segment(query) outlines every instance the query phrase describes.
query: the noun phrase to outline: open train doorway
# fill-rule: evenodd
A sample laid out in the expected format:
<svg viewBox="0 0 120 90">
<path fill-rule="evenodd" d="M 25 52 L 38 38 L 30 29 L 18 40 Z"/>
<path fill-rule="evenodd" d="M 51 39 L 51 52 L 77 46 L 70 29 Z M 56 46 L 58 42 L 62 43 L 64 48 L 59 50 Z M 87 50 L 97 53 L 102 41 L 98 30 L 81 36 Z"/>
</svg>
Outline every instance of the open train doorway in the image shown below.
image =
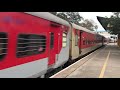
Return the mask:
<svg viewBox="0 0 120 90">
<path fill-rule="evenodd" d="M 79 31 L 79 45 L 78 43 L 79 47 L 79 54 L 83 53 L 82 52 L 81 48 L 83 47 L 81 47 L 82 41 L 82 31 Z"/>
</svg>

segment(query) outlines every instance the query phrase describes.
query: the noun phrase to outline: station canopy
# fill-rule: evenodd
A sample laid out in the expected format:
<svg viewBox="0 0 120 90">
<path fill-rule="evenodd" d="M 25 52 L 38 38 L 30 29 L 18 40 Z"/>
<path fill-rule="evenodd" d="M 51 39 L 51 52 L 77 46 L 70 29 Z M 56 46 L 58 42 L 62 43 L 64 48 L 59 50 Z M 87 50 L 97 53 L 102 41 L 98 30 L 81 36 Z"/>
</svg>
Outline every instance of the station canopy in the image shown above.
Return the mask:
<svg viewBox="0 0 120 90">
<path fill-rule="evenodd" d="M 116 34 L 114 35 L 120 34 L 120 18 L 108 18 L 97 16 L 97 19 L 106 31 L 112 34 Z"/>
</svg>

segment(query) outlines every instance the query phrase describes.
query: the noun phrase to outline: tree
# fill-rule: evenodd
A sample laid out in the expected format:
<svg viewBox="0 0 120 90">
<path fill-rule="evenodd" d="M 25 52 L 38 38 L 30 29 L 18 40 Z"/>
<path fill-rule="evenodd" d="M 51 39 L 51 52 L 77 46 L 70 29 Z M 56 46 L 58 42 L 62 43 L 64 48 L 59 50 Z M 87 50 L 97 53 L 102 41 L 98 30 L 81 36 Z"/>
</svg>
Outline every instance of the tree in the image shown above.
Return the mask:
<svg viewBox="0 0 120 90">
<path fill-rule="evenodd" d="M 80 25 L 92 31 L 94 31 L 98 29 L 98 27 L 93 20 L 91 20 L 85 19 Z"/>
<path fill-rule="evenodd" d="M 49 12 L 51 13 L 58 16 L 59 17 L 69 22 L 74 23 L 78 25 L 82 26 L 88 29 L 93 31 L 97 29 L 98 27 L 94 22 L 93 20 L 88 20 L 87 18 L 85 21 L 83 17 L 79 15 L 79 12 Z M 85 22 L 81 23 L 79 23 L 83 20 Z"/>
<path fill-rule="evenodd" d="M 66 13 L 68 17 L 67 17 L 70 23 L 71 22 L 79 25 L 79 23 L 82 19 L 83 21 L 83 17 L 78 14 L 80 13 L 76 12 L 66 12 Z"/>
<path fill-rule="evenodd" d="M 92 31 L 97 30 L 98 27 L 93 20 L 87 20 L 89 19 L 84 20 L 84 18 L 81 16 L 80 16 L 78 12 L 60 12 L 56 15 L 63 19 L 67 20 L 69 22 L 74 23 L 78 25 L 82 26 Z M 81 23 L 80 24 L 80 20 L 81 22 L 82 20 L 85 22 Z"/>
<path fill-rule="evenodd" d="M 120 18 L 120 12 L 113 12 L 113 15 L 110 17 Z"/>
<path fill-rule="evenodd" d="M 112 34 L 116 34 L 120 33 L 120 12 L 113 12 L 113 15 L 110 17 L 108 25 L 110 26 L 108 28 L 110 33 Z"/>
<path fill-rule="evenodd" d="M 55 15 L 57 15 L 57 12 L 49 12 Z"/>
<path fill-rule="evenodd" d="M 59 13 L 58 12 L 57 16 L 63 19 L 68 21 L 67 15 L 63 12 Z"/>
<path fill-rule="evenodd" d="M 79 25 L 81 23 L 79 23 L 82 19 L 83 21 L 83 17 L 78 14 L 80 13 L 76 12 L 60 12 L 56 15 L 59 17 L 68 21 L 69 22 L 74 23 Z"/>
<path fill-rule="evenodd" d="M 97 16 L 98 20 L 105 29 L 107 31 L 112 34 L 116 34 L 120 33 L 120 12 L 113 12 L 113 16 L 112 14 L 110 18 L 104 17 L 98 17 Z"/>
</svg>

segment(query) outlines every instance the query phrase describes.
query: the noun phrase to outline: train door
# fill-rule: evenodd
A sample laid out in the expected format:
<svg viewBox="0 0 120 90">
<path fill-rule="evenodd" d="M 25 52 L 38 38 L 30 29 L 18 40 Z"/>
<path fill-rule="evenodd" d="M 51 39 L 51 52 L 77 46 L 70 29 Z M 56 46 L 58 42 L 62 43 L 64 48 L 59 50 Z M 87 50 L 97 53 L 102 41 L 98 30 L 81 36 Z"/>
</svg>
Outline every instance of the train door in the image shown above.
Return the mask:
<svg viewBox="0 0 120 90">
<path fill-rule="evenodd" d="M 81 50 L 82 38 L 82 31 L 79 31 L 79 45 L 78 43 L 79 47 L 79 54 L 81 54 L 82 50 Z"/>
<path fill-rule="evenodd" d="M 53 65 L 55 62 L 55 54 L 56 56 L 55 51 L 55 45 L 54 47 L 55 39 L 54 41 L 55 37 L 55 33 L 54 32 L 50 32 L 50 44 L 49 57 L 49 65 Z"/>
<path fill-rule="evenodd" d="M 58 46 L 59 42 L 59 34 L 58 36 L 59 32 L 59 25 L 53 23 L 52 25 L 51 23 L 50 31 L 49 35 L 50 33 L 49 37 L 50 35 L 50 43 L 49 56 L 49 66 L 53 65 L 54 64 L 55 64 L 57 58 L 56 57 L 56 56 L 58 52 L 59 46 L 58 48 L 59 44 Z"/>
</svg>

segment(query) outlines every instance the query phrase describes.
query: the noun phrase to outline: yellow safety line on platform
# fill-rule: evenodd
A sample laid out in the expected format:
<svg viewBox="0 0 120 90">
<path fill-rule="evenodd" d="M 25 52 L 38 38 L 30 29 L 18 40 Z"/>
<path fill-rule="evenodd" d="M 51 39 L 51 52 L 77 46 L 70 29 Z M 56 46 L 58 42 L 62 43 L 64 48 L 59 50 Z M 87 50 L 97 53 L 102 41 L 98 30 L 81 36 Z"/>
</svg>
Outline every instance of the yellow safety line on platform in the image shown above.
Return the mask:
<svg viewBox="0 0 120 90">
<path fill-rule="evenodd" d="M 91 54 L 96 53 L 96 51 L 92 53 L 84 57 L 80 60 L 79 60 L 66 68 L 62 70 L 56 74 L 50 77 L 51 78 L 53 78 L 66 70 L 79 62 L 81 62 L 81 61 L 85 59 L 83 58 L 89 57 L 89 55 L 93 55 Z M 86 60 L 88 61 L 83 62 L 83 64 L 79 66 L 79 67 L 86 63 L 87 62 L 93 59 L 99 54 L 104 51 L 104 50 L 106 47 L 105 48 L 101 50 L 90 59 Z M 63 78 L 65 78 L 70 75 L 70 74 L 78 69 L 80 68 L 78 68 L 74 70 L 68 75 L 67 75 Z"/>
<path fill-rule="evenodd" d="M 99 74 L 99 78 L 103 78 L 104 76 L 104 74 L 106 69 L 107 63 L 109 59 L 110 54 L 110 50 L 109 52 L 106 59 L 101 71 L 100 76 Z"/>
</svg>

